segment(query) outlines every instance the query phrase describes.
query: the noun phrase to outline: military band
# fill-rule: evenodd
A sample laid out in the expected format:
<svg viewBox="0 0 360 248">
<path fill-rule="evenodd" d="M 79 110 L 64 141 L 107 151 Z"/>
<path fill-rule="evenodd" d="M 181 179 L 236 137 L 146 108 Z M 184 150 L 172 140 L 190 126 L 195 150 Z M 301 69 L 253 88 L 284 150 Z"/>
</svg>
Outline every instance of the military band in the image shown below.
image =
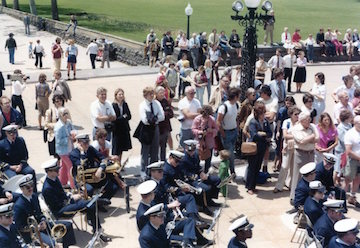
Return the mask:
<svg viewBox="0 0 360 248">
<path fill-rule="evenodd" d="M 18 248 L 27 247 L 27 245 L 22 244 L 18 235 L 17 229 L 14 223 L 13 222 L 13 203 L 9 203 L 4 205 L 0 205 L 0 247 L 13 248 Z"/>
</svg>

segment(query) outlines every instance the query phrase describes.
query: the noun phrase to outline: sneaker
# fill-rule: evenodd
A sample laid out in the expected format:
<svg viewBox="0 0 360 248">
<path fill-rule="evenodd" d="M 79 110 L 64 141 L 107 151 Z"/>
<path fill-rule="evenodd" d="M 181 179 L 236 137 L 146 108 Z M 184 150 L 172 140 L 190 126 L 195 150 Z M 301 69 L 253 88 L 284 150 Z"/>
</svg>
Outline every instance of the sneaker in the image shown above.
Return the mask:
<svg viewBox="0 0 360 248">
<path fill-rule="evenodd" d="M 101 234 L 100 237 L 101 240 L 106 243 L 112 241 L 112 239 L 106 235 L 105 234 Z"/>
</svg>

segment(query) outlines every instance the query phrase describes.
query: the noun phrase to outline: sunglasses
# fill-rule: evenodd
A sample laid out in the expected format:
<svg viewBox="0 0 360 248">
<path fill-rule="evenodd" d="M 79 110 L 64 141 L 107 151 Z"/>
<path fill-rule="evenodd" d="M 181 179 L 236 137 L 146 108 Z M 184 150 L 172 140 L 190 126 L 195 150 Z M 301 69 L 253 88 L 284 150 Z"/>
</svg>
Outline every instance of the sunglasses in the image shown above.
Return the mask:
<svg viewBox="0 0 360 248">
<path fill-rule="evenodd" d="M 5 218 L 12 218 L 13 217 L 13 213 L 10 213 L 3 215 Z"/>
</svg>

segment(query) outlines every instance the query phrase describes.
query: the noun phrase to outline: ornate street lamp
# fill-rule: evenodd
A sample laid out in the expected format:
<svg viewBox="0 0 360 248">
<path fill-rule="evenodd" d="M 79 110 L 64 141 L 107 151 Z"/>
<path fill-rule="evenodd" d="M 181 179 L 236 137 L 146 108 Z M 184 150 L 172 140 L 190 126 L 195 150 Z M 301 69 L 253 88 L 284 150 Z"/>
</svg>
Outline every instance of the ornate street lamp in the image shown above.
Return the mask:
<svg viewBox="0 0 360 248">
<path fill-rule="evenodd" d="M 253 87 L 254 83 L 255 75 L 255 68 L 257 49 L 257 42 L 256 25 L 264 25 L 265 21 L 271 17 L 266 14 L 268 11 L 272 9 L 272 3 L 269 1 L 263 1 L 262 8 L 265 12 L 265 14 L 257 13 L 256 11 L 261 1 L 262 0 L 244 0 L 246 6 L 249 12 L 244 15 L 238 15 L 244 9 L 244 5 L 241 0 L 237 0 L 232 4 L 232 8 L 236 13 L 236 15 L 230 16 L 232 20 L 238 21 L 239 25 L 245 27 L 245 32 L 243 38 L 242 58 L 241 65 L 240 90 L 241 88 L 241 101 L 245 99 L 245 95 L 246 91 L 249 87 Z"/>
<path fill-rule="evenodd" d="M 189 41 L 190 25 L 190 16 L 191 16 L 193 12 L 193 8 L 191 6 L 189 2 L 187 6 L 185 9 L 185 13 L 187 17 L 187 38 Z"/>
</svg>

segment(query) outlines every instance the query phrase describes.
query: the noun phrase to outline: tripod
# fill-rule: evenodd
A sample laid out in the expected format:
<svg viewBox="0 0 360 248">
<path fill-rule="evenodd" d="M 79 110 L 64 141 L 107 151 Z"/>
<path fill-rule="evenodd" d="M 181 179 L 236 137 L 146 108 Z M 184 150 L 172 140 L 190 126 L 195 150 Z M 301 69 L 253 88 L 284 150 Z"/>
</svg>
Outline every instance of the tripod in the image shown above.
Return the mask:
<svg viewBox="0 0 360 248">
<path fill-rule="evenodd" d="M 98 194 L 95 195 L 92 199 L 86 206 L 87 208 L 91 207 L 94 203 L 96 204 L 95 207 L 96 228 L 96 232 L 94 234 L 92 238 L 88 243 L 85 248 L 93 248 L 97 244 L 101 247 L 103 247 L 102 240 L 100 239 L 102 232 L 101 228 L 100 230 L 98 225 L 99 217 L 98 219 L 99 214 L 98 209 L 98 199 L 102 196 L 102 192 L 105 186 L 103 186 L 100 190 Z"/>
</svg>

